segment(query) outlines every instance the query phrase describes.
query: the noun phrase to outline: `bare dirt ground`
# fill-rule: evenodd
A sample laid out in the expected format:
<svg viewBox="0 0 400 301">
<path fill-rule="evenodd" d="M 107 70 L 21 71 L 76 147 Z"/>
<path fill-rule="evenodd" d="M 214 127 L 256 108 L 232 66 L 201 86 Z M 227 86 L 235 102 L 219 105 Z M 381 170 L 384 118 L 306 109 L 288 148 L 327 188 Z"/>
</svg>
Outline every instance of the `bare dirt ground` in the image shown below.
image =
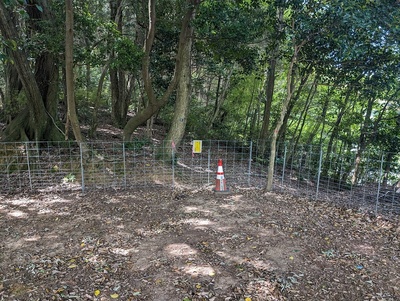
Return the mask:
<svg viewBox="0 0 400 301">
<path fill-rule="evenodd" d="M 193 191 L 174 191 L 161 188 L 138 191 L 98 191 L 85 194 L 73 193 L 0 196 L 0 300 L 155 300 L 159 301 L 232 300 L 400 300 L 400 230 L 398 222 L 388 221 L 319 202 L 255 190 L 238 190 L 226 195 L 216 195 L 211 190 Z"/>
</svg>

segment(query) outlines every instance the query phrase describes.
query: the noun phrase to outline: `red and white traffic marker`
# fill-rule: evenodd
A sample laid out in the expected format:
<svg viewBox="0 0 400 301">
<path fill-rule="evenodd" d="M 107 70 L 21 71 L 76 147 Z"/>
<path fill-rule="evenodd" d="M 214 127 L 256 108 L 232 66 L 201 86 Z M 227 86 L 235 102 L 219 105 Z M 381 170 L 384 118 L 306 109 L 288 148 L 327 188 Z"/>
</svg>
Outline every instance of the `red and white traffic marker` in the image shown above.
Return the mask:
<svg viewBox="0 0 400 301">
<path fill-rule="evenodd" d="M 214 191 L 217 193 L 225 193 L 229 192 L 229 189 L 227 188 L 226 181 L 224 174 L 222 160 L 223 159 L 219 159 L 218 162 L 218 166 L 216 178 L 216 186 Z"/>
</svg>

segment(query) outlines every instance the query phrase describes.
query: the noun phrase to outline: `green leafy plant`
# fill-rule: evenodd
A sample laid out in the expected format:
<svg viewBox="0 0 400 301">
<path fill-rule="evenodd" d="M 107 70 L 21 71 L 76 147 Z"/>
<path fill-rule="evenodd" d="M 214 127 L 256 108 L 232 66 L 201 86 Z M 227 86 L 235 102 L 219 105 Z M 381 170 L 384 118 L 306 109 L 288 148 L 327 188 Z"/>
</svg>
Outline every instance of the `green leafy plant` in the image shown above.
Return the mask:
<svg viewBox="0 0 400 301">
<path fill-rule="evenodd" d="M 148 138 L 143 138 L 139 140 L 140 139 L 135 138 L 133 141 L 125 143 L 125 148 L 131 150 L 139 151 L 143 149 L 144 147 L 152 145 L 151 144 L 151 140 Z"/>
<path fill-rule="evenodd" d="M 75 181 L 76 180 L 76 176 L 74 174 L 70 173 L 63 178 L 63 183 L 71 183 Z"/>
</svg>

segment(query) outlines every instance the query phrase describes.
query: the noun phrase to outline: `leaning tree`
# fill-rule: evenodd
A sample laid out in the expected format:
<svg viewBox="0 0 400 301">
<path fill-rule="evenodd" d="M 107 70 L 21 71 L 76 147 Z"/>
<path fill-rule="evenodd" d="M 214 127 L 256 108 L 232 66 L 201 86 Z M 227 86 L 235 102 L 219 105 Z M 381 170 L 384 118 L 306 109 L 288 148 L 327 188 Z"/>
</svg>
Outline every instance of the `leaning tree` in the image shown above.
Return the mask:
<svg viewBox="0 0 400 301">
<path fill-rule="evenodd" d="M 20 4 L 16 1 L 0 1 L 0 31 L 6 46 L 7 66 L 6 70 L 10 71 L 6 76 L 18 75 L 18 80 L 13 80 L 13 87 L 7 87 L 17 93 L 8 94 L 14 98 L 7 100 L 12 106 L 22 102 L 23 104 L 2 133 L 2 140 L 13 141 L 32 140 L 36 141 L 45 140 L 61 140 L 62 134 L 55 123 L 58 101 L 59 57 L 58 40 L 63 39 L 58 29 L 60 24 L 48 1 L 30 0 Z M 51 40 L 45 38 L 51 36 Z"/>
</svg>

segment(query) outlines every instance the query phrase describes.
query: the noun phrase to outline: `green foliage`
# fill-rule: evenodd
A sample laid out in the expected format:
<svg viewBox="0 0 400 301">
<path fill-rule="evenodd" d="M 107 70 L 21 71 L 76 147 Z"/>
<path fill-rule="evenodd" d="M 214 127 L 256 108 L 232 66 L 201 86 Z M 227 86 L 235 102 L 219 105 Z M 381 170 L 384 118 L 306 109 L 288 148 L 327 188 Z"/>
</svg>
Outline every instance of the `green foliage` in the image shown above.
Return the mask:
<svg viewBox="0 0 400 301">
<path fill-rule="evenodd" d="M 144 148 L 152 145 L 152 141 L 148 138 L 142 137 L 144 138 L 135 138 L 131 141 L 127 142 L 125 142 L 125 148 L 128 150 L 140 151 Z"/>
<path fill-rule="evenodd" d="M 62 181 L 64 183 L 71 183 L 75 182 L 76 178 L 76 176 L 74 174 L 70 173 L 64 177 Z"/>
<path fill-rule="evenodd" d="M 284 135 L 286 139 L 299 138 L 299 143 L 328 143 L 333 136 L 333 147 L 347 149 L 357 148 L 361 134 L 365 134 L 367 143 L 373 144 L 376 149 L 397 152 L 399 143 L 396 134 L 400 129 L 397 121 L 400 60 L 400 3 L 396 0 L 339 0 L 305 1 L 203 0 L 197 12 L 194 25 L 193 69 L 193 95 L 187 127 L 188 135 L 199 138 L 230 139 L 255 139 L 259 136 L 265 101 L 265 79 L 271 54 L 277 49 L 276 57 L 278 61 L 273 103 L 269 116 L 273 127 L 279 115 L 281 104 L 287 93 L 286 79 L 289 63 L 293 54 L 293 46 L 303 42 L 295 67 L 293 86 L 297 89 L 299 76 L 311 65 L 310 80 L 293 105 Z M 97 101 L 96 89 L 102 68 L 109 62 L 111 68 L 136 76 L 133 98 L 145 99 L 139 71 L 143 54 L 142 46 L 148 20 L 146 2 L 129 0 L 123 10 L 123 31 L 110 19 L 109 2 L 76 0 L 74 4 L 74 54 L 77 104 L 80 119 L 85 122 L 91 119 L 94 105 Z M 26 51 L 33 70 L 38 67 L 40 54 L 50 52 L 57 56 L 60 69 L 64 51 L 64 1 L 52 1 L 45 5 L 31 5 L 36 13 L 52 15 L 48 21 L 30 20 L 25 1 L 4 0 L 7 8 L 15 13 L 21 35 L 17 40 L 7 40 L 0 36 L 0 59 L 4 63 L 13 63 L 7 51 L 21 48 Z M 150 69 L 156 95 L 162 95 L 173 74 L 182 14 L 188 2 L 161 0 L 157 6 L 156 37 L 151 54 Z M 15 116 L 27 103 L 23 94 L 11 97 L 7 96 L 2 102 L 8 114 Z M 157 114 L 168 128 L 174 113 L 173 95 L 168 106 Z M 370 122 L 363 133 L 362 126 L 365 122 L 366 104 L 373 100 L 373 111 Z M 107 99 L 108 85 L 107 79 L 99 105 L 109 110 L 110 103 Z M 220 78 L 223 84 L 233 69 L 223 100 L 217 83 Z M 216 120 L 210 125 L 217 97 L 223 102 Z M 309 93 L 314 77 L 318 79 L 315 93 Z M 283 11 L 283 22 L 277 17 L 279 11 Z M 136 101 L 130 108 L 135 109 L 142 101 Z M 344 112 L 341 121 L 337 119 L 339 112 Z M 303 113 L 307 103 L 311 103 L 307 112 Z M 34 24 L 41 30 L 32 30 Z M 91 78 L 85 77 L 89 69 Z M 3 82 L 1 89 L 7 92 Z M 376 125 L 378 118 L 383 120 Z"/>
<path fill-rule="evenodd" d="M 141 66 L 141 61 L 143 54 L 142 48 L 137 45 L 130 39 L 124 36 L 117 38 L 113 46 L 114 54 L 115 52 L 115 57 L 111 63 L 111 67 L 116 69 L 126 71 L 135 72 L 139 70 Z"/>
<path fill-rule="evenodd" d="M 381 122 L 377 128 L 372 130 L 376 130 L 376 132 L 372 132 L 371 139 L 373 139 L 374 144 L 380 146 L 380 149 L 386 152 L 396 153 L 400 153 L 400 136 L 393 133 L 400 133 L 400 122 L 398 113 L 400 108 L 398 103 L 392 103 L 393 109 L 388 112 L 385 119 Z"/>
<path fill-rule="evenodd" d="M 204 139 L 209 138 L 207 131 L 203 130 L 207 128 L 207 124 L 206 122 L 209 115 L 208 109 L 202 105 L 198 101 L 194 100 L 191 105 L 190 111 L 188 117 L 186 129 L 187 136 L 194 139 Z"/>
<path fill-rule="evenodd" d="M 0 37 L 0 61 L 1 61 L 5 64 L 9 63 L 14 64 L 14 62 L 12 58 L 7 54 L 7 49 L 11 49 L 9 50 L 14 51 L 17 49 L 17 42 L 14 40 L 5 40 L 1 35 Z"/>
<path fill-rule="evenodd" d="M 263 83 L 263 78 L 256 73 L 248 75 L 242 75 L 238 74 L 234 77 L 233 82 L 234 83 L 225 103 L 223 109 L 228 112 L 224 121 L 226 129 L 229 129 L 229 134 L 230 139 L 238 140 L 257 139 L 260 124 L 256 121 L 260 119 L 260 113 L 262 105 L 263 105 L 260 98 L 260 88 Z"/>
<path fill-rule="evenodd" d="M 135 43 L 132 37 L 121 33 L 116 24 L 103 16 L 103 12 L 106 4 L 102 2 L 97 4 L 94 9 L 88 2 L 77 2 L 75 5 L 75 39 L 77 46 L 74 51 L 75 60 L 79 62 L 84 62 L 93 66 L 103 66 L 105 62 L 109 59 L 109 54 L 113 53 L 111 64 L 111 68 L 117 69 L 123 71 L 136 72 L 140 69 L 143 52 L 140 46 Z"/>
<path fill-rule="evenodd" d="M 209 0 L 202 3 L 195 21 L 195 26 L 197 35 L 196 46 L 197 50 L 212 58 L 217 62 L 236 62 L 240 64 L 244 71 L 249 72 L 255 69 L 259 51 L 255 44 L 263 35 L 266 25 L 266 13 L 263 8 L 257 5 L 252 5 L 247 1 L 221 1 Z"/>
</svg>

